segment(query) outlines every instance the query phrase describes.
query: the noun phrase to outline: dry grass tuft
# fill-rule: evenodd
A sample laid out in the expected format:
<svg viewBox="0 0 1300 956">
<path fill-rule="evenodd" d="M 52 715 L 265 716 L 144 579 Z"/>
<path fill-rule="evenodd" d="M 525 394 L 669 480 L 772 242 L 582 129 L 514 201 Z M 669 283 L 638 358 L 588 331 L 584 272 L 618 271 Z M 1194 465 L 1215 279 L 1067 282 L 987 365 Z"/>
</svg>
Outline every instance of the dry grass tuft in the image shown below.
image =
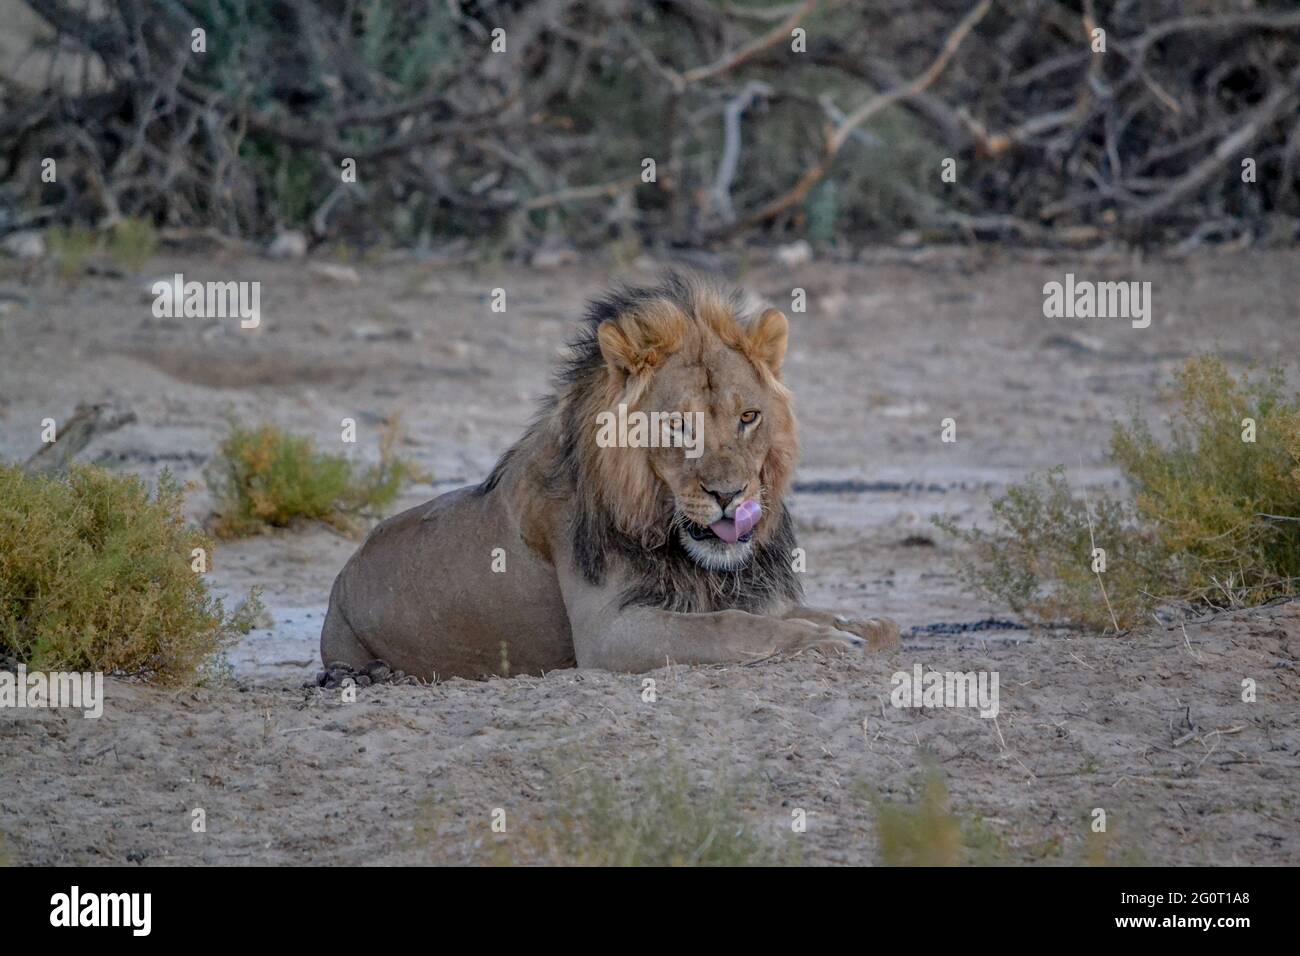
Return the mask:
<svg viewBox="0 0 1300 956">
<path fill-rule="evenodd" d="M 294 435 L 270 423 L 248 429 L 233 422 L 208 473 L 208 482 L 217 499 L 213 528 L 218 537 L 231 538 L 257 534 L 271 527 L 285 527 L 297 519 L 318 520 L 342 529 L 353 530 L 357 518 L 378 516 L 395 501 L 405 483 L 431 480 L 393 451 L 399 432 L 395 423 L 384 429 L 378 465 L 359 471 L 346 457 L 318 452 L 311 437 Z"/>
<path fill-rule="evenodd" d="M 994 503 L 995 530 L 963 530 L 941 517 L 935 522 L 971 546 L 960 568 L 964 581 L 974 590 L 1038 622 L 1102 629 L 1132 627 L 1160 606 L 1227 608 L 1258 605 L 1295 592 L 1300 576 L 1300 396 L 1288 395 L 1280 371 L 1235 379 L 1217 358 L 1201 357 L 1186 364 L 1170 391 L 1175 410 L 1162 441 L 1139 416 L 1115 429 L 1111 451 L 1132 492 L 1122 498 L 1094 492 L 1086 499 L 1074 493 L 1060 468 L 1012 488 Z M 1093 546 L 1106 551 L 1106 570 L 1099 574 L 1093 569 Z"/>
</svg>

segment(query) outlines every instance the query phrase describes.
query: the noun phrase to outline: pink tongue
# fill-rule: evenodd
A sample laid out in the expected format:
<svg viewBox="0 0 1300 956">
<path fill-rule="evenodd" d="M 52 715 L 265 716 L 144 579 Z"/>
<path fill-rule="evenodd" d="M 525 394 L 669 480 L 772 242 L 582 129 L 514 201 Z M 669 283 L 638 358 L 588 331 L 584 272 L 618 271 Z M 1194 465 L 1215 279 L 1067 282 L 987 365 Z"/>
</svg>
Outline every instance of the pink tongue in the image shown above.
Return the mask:
<svg viewBox="0 0 1300 956">
<path fill-rule="evenodd" d="M 761 507 L 757 501 L 751 500 L 746 500 L 739 505 L 735 513 L 734 519 L 724 518 L 710 525 L 710 529 L 723 541 L 729 544 L 734 544 L 743 536 L 753 529 L 761 517 L 762 513 Z"/>
</svg>

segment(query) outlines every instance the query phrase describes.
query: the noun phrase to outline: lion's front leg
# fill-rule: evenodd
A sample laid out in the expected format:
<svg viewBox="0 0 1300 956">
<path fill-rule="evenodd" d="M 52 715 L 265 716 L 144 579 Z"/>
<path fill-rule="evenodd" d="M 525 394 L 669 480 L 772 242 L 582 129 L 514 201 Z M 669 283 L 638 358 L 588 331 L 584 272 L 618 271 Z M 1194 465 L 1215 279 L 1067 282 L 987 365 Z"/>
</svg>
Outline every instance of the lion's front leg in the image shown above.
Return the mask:
<svg viewBox="0 0 1300 956">
<path fill-rule="evenodd" d="M 901 642 L 899 628 L 895 621 L 886 617 L 857 618 L 824 609 L 798 605 L 792 607 L 781 616 L 785 619 L 807 620 L 819 625 L 848 631 L 865 639 L 870 651 L 887 650 L 899 647 Z"/>
<path fill-rule="evenodd" d="M 578 666 L 633 673 L 655 669 L 671 664 L 748 663 L 783 653 L 794 653 L 811 648 L 858 653 L 866 649 L 867 639 L 850 632 L 804 620 L 752 614 L 736 610 L 702 613 L 679 613 L 650 608 L 633 608 L 611 617 L 589 618 L 574 621 L 574 642 Z"/>
</svg>

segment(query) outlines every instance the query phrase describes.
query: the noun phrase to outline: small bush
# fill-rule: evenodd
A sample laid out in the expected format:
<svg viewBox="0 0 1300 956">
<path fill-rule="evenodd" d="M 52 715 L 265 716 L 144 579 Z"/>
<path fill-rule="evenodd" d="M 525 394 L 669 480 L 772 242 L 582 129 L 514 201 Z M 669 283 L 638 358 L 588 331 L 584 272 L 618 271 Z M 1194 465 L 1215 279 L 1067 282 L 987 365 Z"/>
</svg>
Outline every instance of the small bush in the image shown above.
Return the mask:
<svg viewBox="0 0 1300 956">
<path fill-rule="evenodd" d="M 1117 833 L 1113 825 L 1109 831 L 1097 832 L 1088 827 L 1082 843 L 1074 854 L 1071 862 L 1075 865 L 1094 867 L 1135 867 L 1152 865 L 1142 844 L 1122 837 Z"/>
<path fill-rule="evenodd" d="M 988 865 L 1000 861 L 1006 851 L 997 836 L 979 821 L 963 819 L 952 812 L 947 787 L 941 775 L 931 768 L 923 777 L 917 802 L 908 804 L 883 800 L 876 796 L 869 797 L 874 810 L 880 864 L 890 866 L 933 866 Z"/>
<path fill-rule="evenodd" d="M 798 861 L 792 839 L 764 838 L 741 809 L 743 790 L 731 780 L 716 780 L 708 786 L 694 784 L 686 764 L 675 758 L 639 770 L 628 784 L 620 786 L 610 779 L 582 771 L 560 775 L 562 792 L 545 818 L 520 822 L 509 833 L 498 836 L 494 863 L 597 866 L 710 866 L 791 865 Z"/>
<path fill-rule="evenodd" d="M 71 284 L 77 283 L 83 275 L 89 260 L 98 248 L 98 238 L 94 231 L 81 226 L 55 227 L 49 230 L 47 236 L 48 245 L 53 256 L 60 279 Z"/>
<path fill-rule="evenodd" d="M 1099 629 L 1113 626 L 1111 611 L 1121 627 L 1130 627 L 1144 615 L 1165 574 L 1165 558 L 1152 534 L 1143 530 L 1133 506 L 1109 496 L 1093 494 L 1088 501 L 1076 496 L 1061 467 L 1011 488 L 992 504 L 997 531 L 962 530 L 946 519 L 935 519 L 938 526 L 971 544 L 971 555 L 958 565 L 959 578 L 971 589 L 1039 623 L 1064 624 Z M 1106 551 L 1106 571 L 1103 578 L 1092 570 L 1093 541 Z"/>
<path fill-rule="evenodd" d="M 1088 502 L 1075 496 L 1060 469 L 1016 486 L 994 502 L 995 531 L 962 530 L 940 517 L 935 522 L 972 546 L 971 556 L 959 567 L 963 580 L 975 590 L 1041 623 L 1072 624 L 1090 628 L 1131 627 L 1160 605 L 1222 607 L 1254 605 L 1295 592 L 1300 576 L 1300 397 L 1286 395 L 1280 371 L 1236 380 L 1215 357 L 1196 358 L 1180 371 L 1171 392 L 1176 408 L 1166 441 L 1159 440 L 1139 417 L 1115 429 L 1111 451 L 1133 493 L 1124 498 L 1095 493 Z M 1099 576 L 1092 568 L 1093 545 L 1106 551 L 1106 572 Z M 1245 438 L 1252 421 L 1254 442 Z"/>
<path fill-rule="evenodd" d="M 1160 444 L 1137 417 L 1130 428 L 1117 428 L 1111 450 L 1133 489 L 1137 514 L 1170 560 L 1174 573 L 1165 586 L 1185 599 L 1214 603 L 1256 603 L 1295 592 L 1300 575 L 1300 396 L 1287 396 L 1280 370 L 1237 382 L 1217 359 L 1205 358 L 1192 361 L 1178 374 L 1174 395 L 1179 405 L 1168 444 Z M 1253 420 L 1254 442 L 1244 441 L 1247 419 Z"/>
<path fill-rule="evenodd" d="M 35 669 L 107 672 L 134 675 L 166 683 L 193 678 L 199 665 L 247 631 L 260 606 L 254 597 L 229 615 L 191 566 L 195 547 L 212 553 L 212 543 L 202 532 L 185 524 L 181 513 L 182 489 L 166 472 L 152 497 L 139 478 L 76 465 L 66 477 L 31 476 L 15 467 L 0 465 L 0 651 Z"/>
<path fill-rule="evenodd" d="M 155 252 L 157 244 L 157 233 L 152 223 L 147 220 L 127 217 L 115 223 L 108 235 L 106 251 L 110 258 L 128 272 L 138 272 Z"/>
<path fill-rule="evenodd" d="M 217 499 L 214 529 L 218 536 L 229 538 L 257 534 L 269 527 L 285 527 L 297 519 L 319 520 L 336 527 L 351 529 L 357 517 L 375 517 L 392 504 L 405 483 L 430 480 L 412 464 L 397 457 L 393 449 L 399 429 L 394 424 L 384 430 L 378 464 L 361 472 L 345 456 L 319 453 L 311 437 L 294 435 L 270 424 L 248 429 L 233 422 L 208 473 L 208 482 Z"/>
</svg>

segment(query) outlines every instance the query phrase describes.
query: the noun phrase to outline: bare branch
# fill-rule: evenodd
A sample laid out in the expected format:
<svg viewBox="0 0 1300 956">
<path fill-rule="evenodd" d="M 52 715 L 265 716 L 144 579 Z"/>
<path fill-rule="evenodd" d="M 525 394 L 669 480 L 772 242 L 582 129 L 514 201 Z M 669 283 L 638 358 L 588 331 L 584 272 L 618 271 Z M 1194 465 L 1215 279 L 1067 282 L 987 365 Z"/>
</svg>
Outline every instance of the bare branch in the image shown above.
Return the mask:
<svg viewBox="0 0 1300 956">
<path fill-rule="evenodd" d="M 1131 209 L 1126 218 L 1134 223 L 1148 221 L 1167 211 L 1178 202 L 1190 195 L 1217 173 L 1220 167 L 1235 157 L 1261 135 L 1266 126 L 1289 111 L 1294 110 L 1300 91 L 1300 68 L 1292 73 L 1286 83 L 1277 89 L 1253 111 L 1247 121 L 1219 143 L 1211 155 L 1196 165 L 1160 195 Z"/>
<path fill-rule="evenodd" d="M 821 158 L 807 170 L 787 193 L 769 202 L 743 220 L 739 225 L 743 228 L 759 224 L 781 214 L 802 202 L 809 192 L 825 175 L 833 159 L 859 125 L 888 107 L 923 92 L 938 78 L 962 42 L 992 7 L 992 0 L 980 0 L 949 34 L 939 53 L 927 69 L 907 84 L 874 96 L 847 116 L 845 120 L 827 132 Z M 715 235 L 732 234 L 738 230 L 734 226 L 718 231 Z"/>
<path fill-rule="evenodd" d="M 689 85 L 714 77 L 732 70 L 789 37 L 794 28 L 817 7 L 819 0 L 806 0 L 780 24 L 767 33 L 741 48 L 725 56 L 714 63 L 687 71 L 682 76 L 684 83 Z"/>
</svg>

